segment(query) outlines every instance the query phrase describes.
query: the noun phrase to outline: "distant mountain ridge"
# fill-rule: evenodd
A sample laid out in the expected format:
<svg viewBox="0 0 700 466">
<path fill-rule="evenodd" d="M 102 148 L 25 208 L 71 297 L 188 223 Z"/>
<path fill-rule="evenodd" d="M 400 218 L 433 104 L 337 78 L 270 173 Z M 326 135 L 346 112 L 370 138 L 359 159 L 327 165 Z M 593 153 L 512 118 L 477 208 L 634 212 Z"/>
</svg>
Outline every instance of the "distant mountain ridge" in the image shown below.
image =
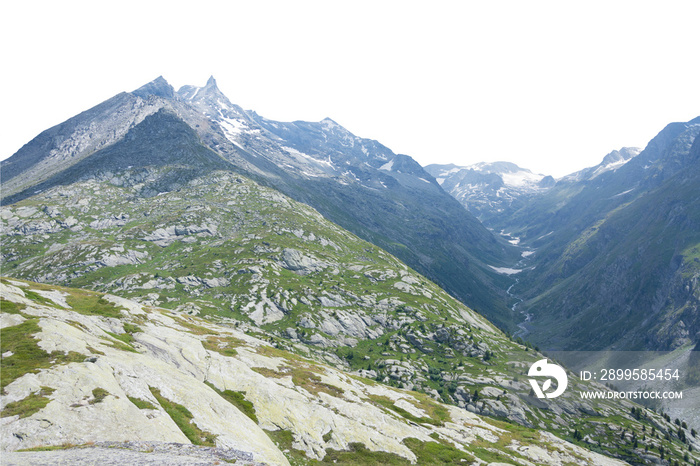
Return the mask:
<svg viewBox="0 0 700 466">
<path fill-rule="evenodd" d="M 563 177 L 558 180 L 564 182 L 572 182 L 590 180 L 604 173 L 617 170 L 639 154 L 642 149 L 631 147 L 624 147 L 619 150 L 615 150 L 606 155 L 603 159 L 601 163 L 595 166 L 586 168 Z"/>
<path fill-rule="evenodd" d="M 446 165 L 431 164 L 425 167 L 426 171 L 435 177 L 440 185 L 479 219 L 486 224 L 493 215 L 501 215 L 519 208 L 522 204 L 523 200 L 552 186 L 554 182 L 553 177 L 533 173 L 529 170 L 521 168 L 511 162 L 482 162 L 468 166 Z"/>
<path fill-rule="evenodd" d="M 230 169 L 273 187 L 298 200 L 311 205 L 331 220 L 397 256 L 438 283 L 459 299 L 478 309 L 503 328 L 509 328 L 512 324 L 501 279 L 489 266 L 504 266 L 518 254 L 507 243 L 498 239 L 442 189 L 432 177 L 410 157 L 394 153 L 378 142 L 357 137 L 333 121 L 283 123 L 265 119 L 232 103 L 219 89 L 213 76 L 203 87 L 185 86 L 176 91 L 161 77 L 130 93 L 123 93 L 39 135 L 3 163 L 3 203 L 14 202 L 32 195 L 46 186 L 70 182 L 77 176 L 91 176 L 80 167 L 94 166 L 94 162 L 83 162 L 122 140 L 154 114 L 169 114 L 191 128 L 195 138 L 217 156 L 205 156 L 210 164 L 219 165 L 223 162 Z M 177 187 L 189 177 L 201 174 L 196 163 L 182 168 L 171 181 L 164 180 L 156 189 L 166 191 Z M 144 163 L 161 163 L 147 156 Z"/>
</svg>

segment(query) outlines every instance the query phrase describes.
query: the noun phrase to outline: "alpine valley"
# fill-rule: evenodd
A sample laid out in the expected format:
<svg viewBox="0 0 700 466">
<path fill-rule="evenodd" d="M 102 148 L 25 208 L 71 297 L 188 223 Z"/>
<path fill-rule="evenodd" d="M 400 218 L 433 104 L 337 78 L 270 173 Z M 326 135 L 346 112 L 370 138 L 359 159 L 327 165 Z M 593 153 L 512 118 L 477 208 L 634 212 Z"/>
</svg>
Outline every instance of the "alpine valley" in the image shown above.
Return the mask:
<svg viewBox="0 0 700 466">
<path fill-rule="evenodd" d="M 162 77 L 132 92 L 124 92 L 38 135 L 2 164 L 2 277 L 0 281 L 2 464 L 327 464 L 439 464 L 589 465 L 698 463 L 700 444 L 692 419 L 622 400 L 582 399 L 579 392 L 611 390 L 568 371 L 568 390 L 555 400 L 535 397 L 527 370 L 546 356 L 538 350 L 625 349 L 680 350 L 687 360 L 698 341 L 699 212 L 699 121 L 670 125 L 643 151 L 626 148 L 607 157 L 601 165 L 556 181 L 509 164 L 426 167 L 373 141 L 355 136 L 335 122 L 274 122 L 230 103 L 211 77 L 204 87 L 185 86 L 176 92 Z"/>
</svg>

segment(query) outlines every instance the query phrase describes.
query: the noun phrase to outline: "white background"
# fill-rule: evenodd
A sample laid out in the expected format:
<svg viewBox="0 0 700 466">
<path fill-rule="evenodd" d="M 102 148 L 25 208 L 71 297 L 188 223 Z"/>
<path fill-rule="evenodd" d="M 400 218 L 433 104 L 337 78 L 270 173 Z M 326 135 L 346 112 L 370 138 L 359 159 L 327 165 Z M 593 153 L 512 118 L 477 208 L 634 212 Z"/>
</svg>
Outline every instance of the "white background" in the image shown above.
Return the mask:
<svg viewBox="0 0 700 466">
<path fill-rule="evenodd" d="M 203 86 L 210 75 L 214 75 L 222 91 L 235 103 L 271 119 L 317 121 L 329 116 L 358 136 L 376 139 L 396 152 L 408 154 L 424 165 L 431 163 L 469 164 L 484 161 L 508 160 L 539 173 L 559 176 L 599 163 L 608 152 L 626 146 L 642 147 L 669 122 L 689 120 L 700 115 L 700 1 L 422 1 L 174 1 L 4 1 L 0 4 L 1 89 L 0 160 L 9 156 L 42 131 L 123 91 L 132 91 L 162 74 L 176 89 L 185 84 Z"/>
</svg>

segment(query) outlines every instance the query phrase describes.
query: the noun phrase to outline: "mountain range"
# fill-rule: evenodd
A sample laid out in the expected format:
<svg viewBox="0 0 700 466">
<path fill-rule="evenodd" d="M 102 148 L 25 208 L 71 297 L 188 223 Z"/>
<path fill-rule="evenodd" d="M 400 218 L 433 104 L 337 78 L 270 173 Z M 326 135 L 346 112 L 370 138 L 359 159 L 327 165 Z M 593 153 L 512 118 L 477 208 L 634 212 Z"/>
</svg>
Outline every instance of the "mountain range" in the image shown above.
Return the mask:
<svg viewBox="0 0 700 466">
<path fill-rule="evenodd" d="M 314 207 L 325 217 L 393 254 L 449 291 L 452 295 L 476 308 L 502 327 L 507 328 L 510 322 L 502 281 L 488 265 L 503 266 L 517 256 L 517 251 L 493 235 L 439 186 L 432 176 L 410 157 L 396 154 L 378 142 L 357 137 L 333 121 L 280 123 L 268 120 L 232 104 L 211 77 L 204 88 L 185 86 L 177 92 L 161 77 L 131 93 L 123 93 L 41 134 L 3 162 L 3 204 L 15 202 L 51 186 L 70 182 L 92 170 L 108 170 L 99 160 L 113 160 L 109 147 L 114 143 L 126 144 L 146 117 L 159 113 L 168 113 L 190 127 L 189 141 L 172 142 L 180 146 L 201 141 L 212 153 L 199 155 L 211 169 L 224 165 Z M 179 174 L 152 187 L 153 193 L 171 190 L 205 167 L 191 164 L 180 168 Z M 131 155 L 122 157 L 121 165 L 136 167 L 153 161 L 149 158 L 161 156 L 140 146 Z M 184 131 L 176 137 L 186 138 Z M 170 151 L 168 157 L 178 157 Z"/>
<path fill-rule="evenodd" d="M 555 400 L 537 399 L 527 379 L 529 366 L 546 357 L 538 350 L 679 349 L 686 355 L 687 380 L 694 378 L 691 349 L 697 343 L 698 209 L 699 120 L 670 125 L 642 151 L 627 148 L 609 154 L 600 165 L 557 180 L 503 162 L 468 166 L 422 166 L 374 141 L 357 137 L 329 118 L 318 122 L 275 122 L 230 103 L 211 77 L 204 87 L 185 86 L 176 91 L 161 77 L 134 91 L 122 93 L 38 135 L 2 164 L 2 278 L 3 450 L 108 441 L 123 445 L 157 422 L 163 437 L 144 440 L 208 445 L 239 453 L 235 460 L 275 464 L 329 462 L 344 464 L 447 464 L 454 461 L 525 464 L 619 464 L 610 457 L 636 464 L 686 457 L 700 445 L 656 405 L 656 411 L 625 401 L 580 400 L 578 390 L 610 390 L 569 373 L 569 391 Z M 248 424 L 246 436 L 232 435 L 226 416 Z M 111 427 L 88 433 L 82 427 L 107 416 Z M 129 410 L 130 429 L 113 414 Z M 693 426 L 693 412 L 672 414 Z M 216 406 L 220 417 L 209 415 L 200 403 Z M 303 416 L 317 405 L 320 422 Z M 60 439 L 51 426 L 71 425 Z M 196 397 L 176 388 L 189 385 Z M 229 364 L 234 372 L 213 369 Z"/>
</svg>

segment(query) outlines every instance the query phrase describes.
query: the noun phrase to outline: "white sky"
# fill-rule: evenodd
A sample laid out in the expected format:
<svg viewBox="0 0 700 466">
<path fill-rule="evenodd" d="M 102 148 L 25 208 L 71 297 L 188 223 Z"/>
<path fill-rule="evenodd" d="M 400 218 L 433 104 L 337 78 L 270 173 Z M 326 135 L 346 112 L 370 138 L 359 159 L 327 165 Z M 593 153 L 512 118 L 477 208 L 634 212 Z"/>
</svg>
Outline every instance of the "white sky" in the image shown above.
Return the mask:
<svg viewBox="0 0 700 466">
<path fill-rule="evenodd" d="M 176 89 L 185 84 L 203 85 L 213 73 L 222 91 L 235 103 L 271 119 L 317 121 L 329 116 L 358 136 L 376 139 L 396 152 L 408 154 L 421 163 L 454 163 L 463 165 L 484 161 L 508 160 L 539 173 L 559 176 L 599 163 L 607 152 L 625 146 L 643 146 L 670 121 L 689 121 L 700 114 L 700 36 L 698 32 L 700 5 L 699 1 L 430 1 L 213 1 L 103 1 L 0 1 L 0 75 L 1 107 L 0 160 L 9 156 L 40 132 L 123 91 L 131 91 L 162 74 Z"/>
</svg>

